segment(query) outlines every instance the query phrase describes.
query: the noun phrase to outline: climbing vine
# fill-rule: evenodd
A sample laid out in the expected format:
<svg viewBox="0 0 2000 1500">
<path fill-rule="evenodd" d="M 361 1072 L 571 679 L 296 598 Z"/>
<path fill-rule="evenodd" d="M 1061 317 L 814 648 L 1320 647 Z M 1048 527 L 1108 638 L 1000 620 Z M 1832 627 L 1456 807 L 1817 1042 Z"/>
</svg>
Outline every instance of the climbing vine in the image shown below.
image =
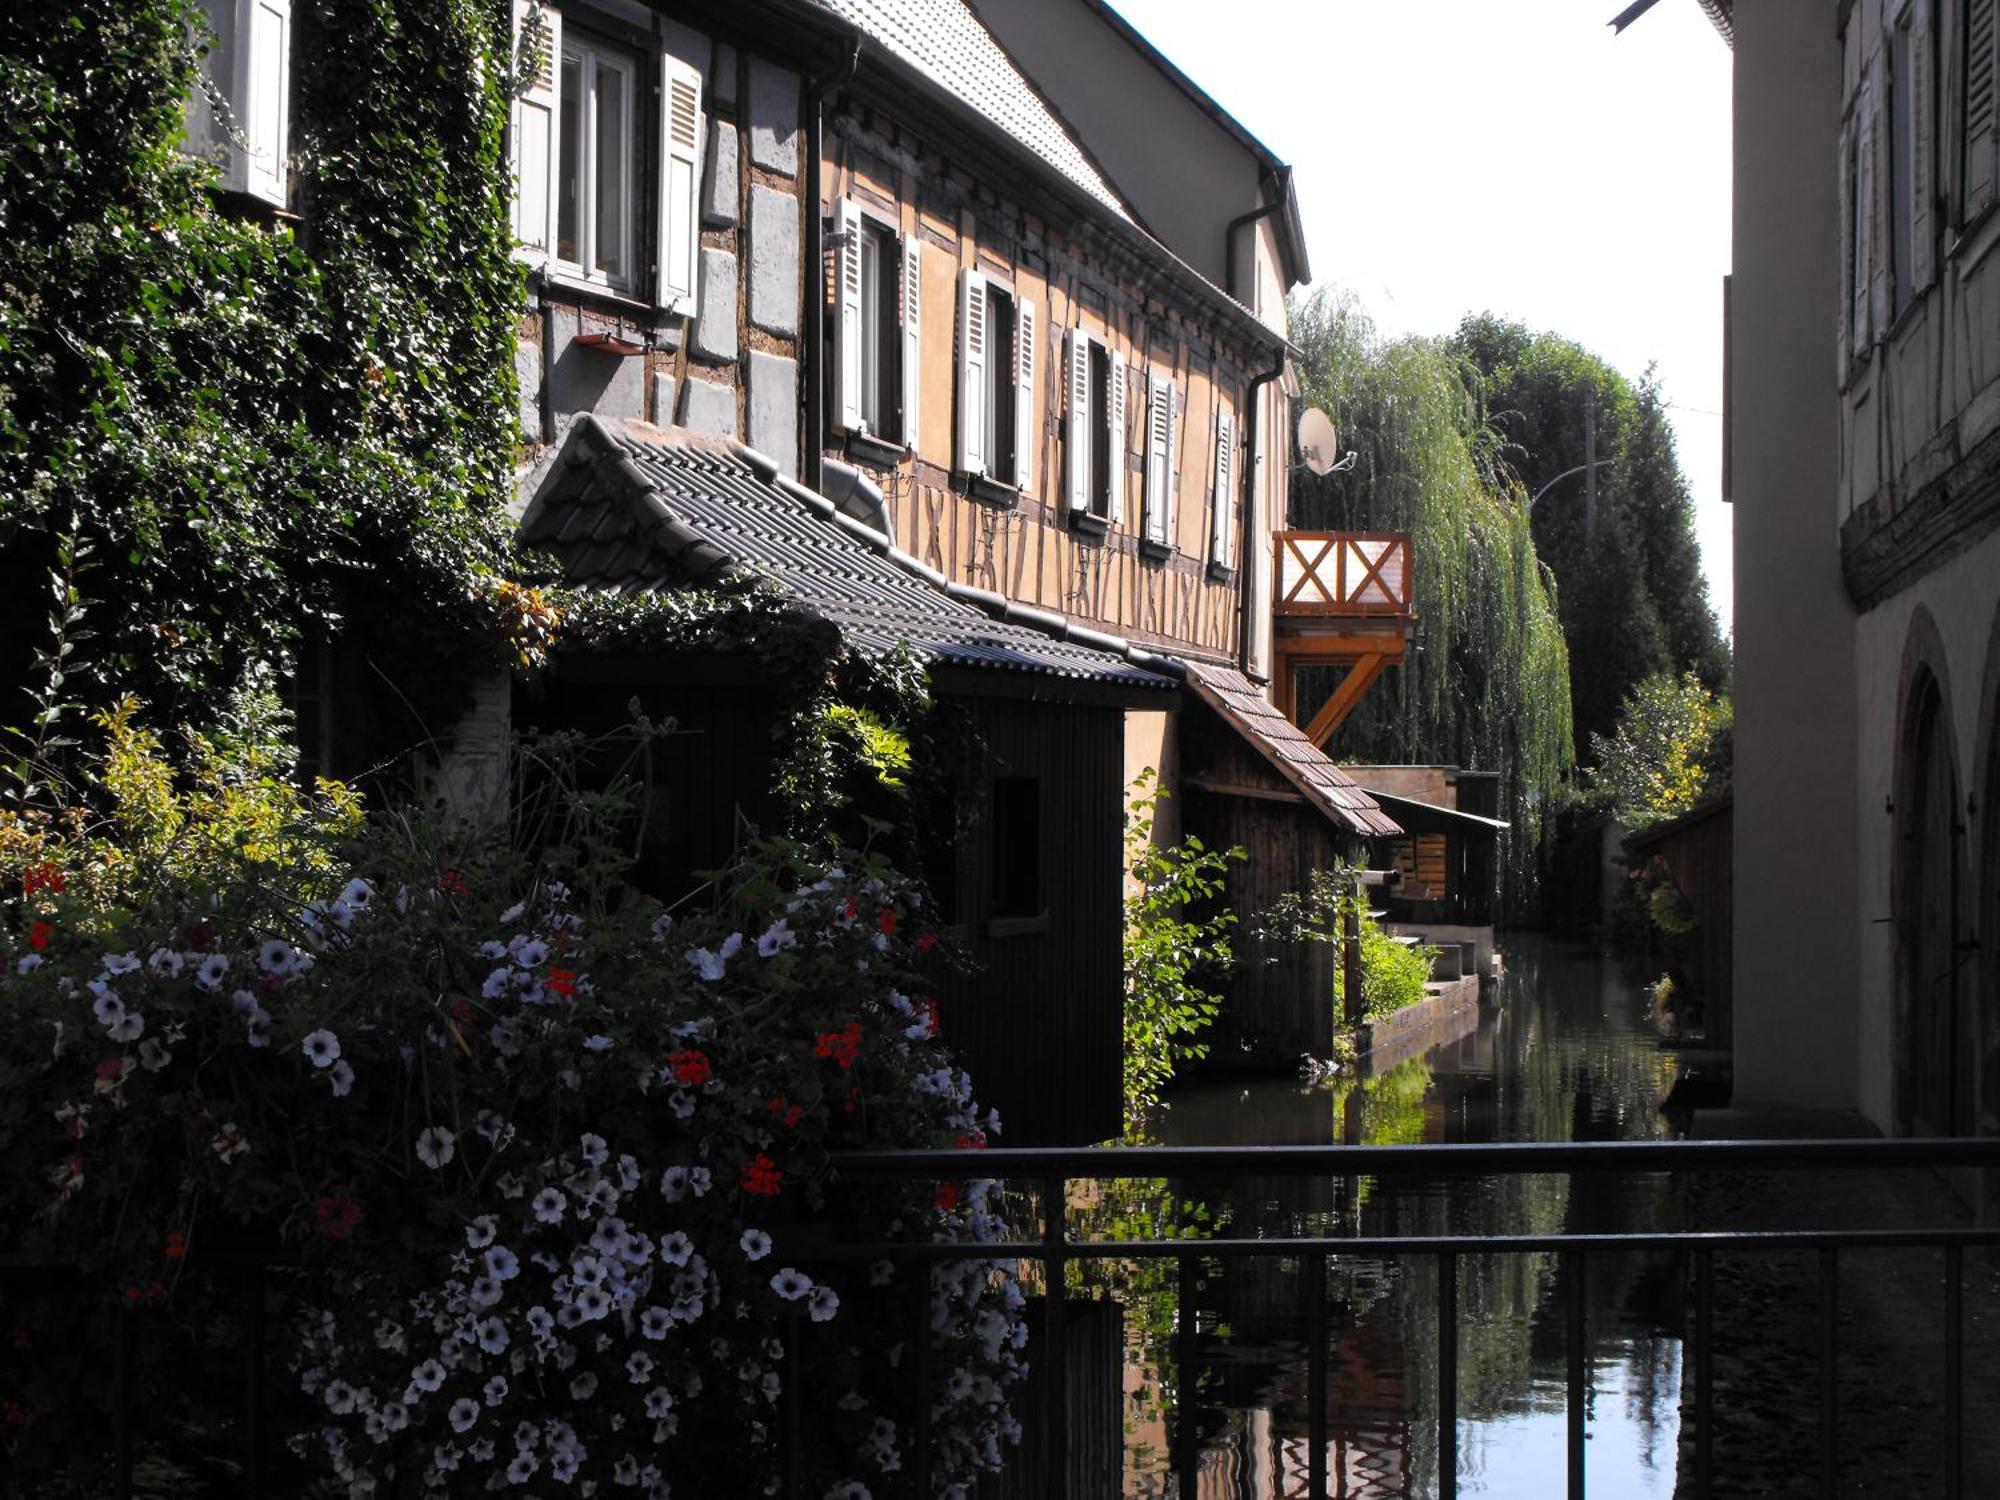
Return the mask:
<svg viewBox="0 0 2000 1500">
<path fill-rule="evenodd" d="M 1534 891 L 1544 816 L 1565 795 L 1573 761 L 1568 654 L 1555 606 L 1553 581 L 1535 552 L 1523 494 L 1501 461 L 1499 437 L 1478 406 L 1470 370 L 1440 342 L 1424 338 L 1384 339 L 1354 301 L 1324 295 L 1293 309 L 1294 338 L 1302 350 L 1303 399 L 1329 409 L 1358 460 L 1352 473 L 1322 479 L 1300 478 L 1293 493 L 1291 523 L 1296 526 L 1403 531 L 1411 536 L 1419 647 L 1364 699 L 1332 747 L 1341 758 L 1452 763 L 1501 773 L 1501 808 L 1513 831 L 1503 842 L 1502 895 L 1509 910 L 1522 910 Z"/>
<path fill-rule="evenodd" d="M 196 85 L 207 25 L 196 0 L 29 0 L 0 20 L 0 324 L 0 726 L 25 727 L 52 702 L 78 710 L 141 695 L 164 723 L 195 722 L 255 670 L 292 668 L 301 640 L 341 635 L 378 693 L 377 750 L 451 723 L 467 660 L 492 642 L 485 599 L 504 568 L 517 402 L 511 354 L 522 283 L 510 253 L 502 153 L 508 87 L 507 8 L 484 0 L 315 0 L 296 9 L 297 69 L 293 215 L 248 214 L 218 192 L 213 168 L 183 151 L 185 109 L 210 107 Z"/>
</svg>

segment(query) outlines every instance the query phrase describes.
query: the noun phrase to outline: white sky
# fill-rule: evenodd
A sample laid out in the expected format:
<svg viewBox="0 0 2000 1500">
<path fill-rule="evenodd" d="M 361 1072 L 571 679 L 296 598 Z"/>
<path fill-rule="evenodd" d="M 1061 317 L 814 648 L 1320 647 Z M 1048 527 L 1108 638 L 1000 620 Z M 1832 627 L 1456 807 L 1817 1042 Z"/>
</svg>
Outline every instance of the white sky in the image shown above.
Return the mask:
<svg viewBox="0 0 2000 1500">
<path fill-rule="evenodd" d="M 1469 311 L 1488 310 L 1574 339 L 1635 379 L 1656 361 L 1692 490 L 1711 598 L 1726 627 L 1731 617 L 1730 511 L 1720 500 L 1722 278 L 1730 258 L 1730 52 L 1693 0 L 1667 0 L 1615 39 L 1607 24 L 1625 0 L 1113 0 L 1123 15 L 1294 169 L 1316 285 L 1352 287 L 1386 333 L 1446 333 Z"/>
</svg>

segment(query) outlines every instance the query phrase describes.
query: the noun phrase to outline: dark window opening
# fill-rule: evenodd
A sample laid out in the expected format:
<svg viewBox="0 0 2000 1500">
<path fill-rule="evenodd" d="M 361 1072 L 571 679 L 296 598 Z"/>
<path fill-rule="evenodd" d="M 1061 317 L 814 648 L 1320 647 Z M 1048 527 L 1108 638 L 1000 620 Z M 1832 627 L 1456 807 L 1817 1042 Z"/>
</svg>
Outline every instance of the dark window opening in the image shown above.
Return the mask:
<svg viewBox="0 0 2000 1500">
<path fill-rule="evenodd" d="M 992 915 L 999 918 L 1036 916 L 1042 911 L 1041 872 L 1041 834 L 1039 816 L 1039 779 L 1030 777 L 1001 777 L 994 780 L 989 835 L 992 852 Z"/>
<path fill-rule="evenodd" d="M 1015 372 L 1019 358 L 1015 345 L 1016 324 L 1013 297 L 1006 290 L 988 283 L 986 289 L 987 398 L 983 415 L 987 474 L 1010 483 L 1015 475 L 1015 419 L 1016 397 Z"/>
<path fill-rule="evenodd" d="M 1089 377 L 1088 410 L 1097 417 L 1090 429 L 1089 514 L 1108 520 L 1110 511 L 1113 440 L 1110 417 L 1110 359 L 1108 350 L 1094 340 L 1089 343 Z"/>
<path fill-rule="evenodd" d="M 910 441 L 901 407 L 902 372 L 899 312 L 900 302 L 901 257 L 898 237 L 885 226 L 864 219 L 861 227 L 860 414 L 870 434 L 891 441 Z"/>
</svg>

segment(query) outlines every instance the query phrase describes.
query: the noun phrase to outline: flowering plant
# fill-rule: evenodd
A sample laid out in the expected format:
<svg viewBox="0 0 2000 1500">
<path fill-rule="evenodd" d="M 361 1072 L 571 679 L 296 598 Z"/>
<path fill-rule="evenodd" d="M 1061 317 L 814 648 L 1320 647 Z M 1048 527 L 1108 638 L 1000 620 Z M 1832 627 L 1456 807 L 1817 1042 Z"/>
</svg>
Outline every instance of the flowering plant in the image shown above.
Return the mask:
<svg viewBox="0 0 2000 1500">
<path fill-rule="evenodd" d="M 335 859 L 248 860 L 189 884 L 102 878 L 112 846 L 51 836 L 14 843 L 0 870 L 0 1064 L 1 1223 L 0 1250 L 71 1262 L 130 1306 L 201 1316 L 203 1249 L 248 1243 L 289 1266 L 289 1358 L 299 1407 L 284 1420 L 305 1489 L 356 1496 L 569 1484 L 652 1495 L 703 1493 L 725 1473 L 728 1493 L 775 1492 L 785 1462 L 800 1463 L 817 1493 L 863 1496 L 913 1466 L 896 1368 L 915 1295 L 887 1261 L 847 1269 L 812 1252 L 843 1224 L 880 1236 L 1002 1238 L 996 1195 L 978 1178 L 931 1191 L 840 1183 L 832 1153 L 865 1146 L 980 1146 L 997 1126 L 942 1050 L 916 953 L 926 942 L 920 893 L 876 859 L 760 843 L 718 882 L 711 910 L 671 915 L 633 891 L 584 804 L 558 844 L 471 846 L 387 817 Z M 962 1495 L 1019 1432 L 1007 1405 L 1026 1331 L 1010 1262 L 942 1265 L 929 1281 L 931 1470 L 939 1493 Z M 54 1399 L 0 1365 L 0 1400 L 28 1417 L 0 1432 L 0 1454 L 25 1461 Z M 780 1403 L 792 1383 L 807 1393 L 802 1451 L 779 1452 Z"/>
</svg>

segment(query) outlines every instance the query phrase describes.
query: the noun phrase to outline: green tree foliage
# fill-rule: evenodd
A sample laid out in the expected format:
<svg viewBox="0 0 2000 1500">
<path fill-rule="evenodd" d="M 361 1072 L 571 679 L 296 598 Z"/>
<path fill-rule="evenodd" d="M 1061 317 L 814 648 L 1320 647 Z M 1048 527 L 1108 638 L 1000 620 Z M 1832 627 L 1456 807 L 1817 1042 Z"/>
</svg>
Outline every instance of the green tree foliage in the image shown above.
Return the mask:
<svg viewBox="0 0 2000 1500">
<path fill-rule="evenodd" d="M 1729 651 L 1707 597 L 1687 481 L 1680 468 L 1663 395 L 1651 370 L 1635 384 L 1576 342 L 1488 314 L 1467 317 L 1449 342 L 1465 361 L 1473 392 L 1502 441 L 1501 456 L 1531 498 L 1553 483 L 1532 513 L 1535 544 L 1555 576 L 1570 664 L 1578 755 L 1587 759 L 1592 736 L 1606 733 L 1633 685 L 1652 673 L 1693 671 L 1713 690 L 1727 686 Z M 1609 462 L 1597 472 L 1594 526 L 1588 523 L 1585 475 L 1559 476 L 1585 463 L 1585 414 L 1594 407 L 1597 457 Z"/>
<path fill-rule="evenodd" d="M 1415 653 L 1369 692 L 1333 742 L 1334 753 L 1349 759 L 1452 763 L 1501 773 L 1501 813 L 1514 829 L 1503 845 L 1502 898 L 1509 911 L 1525 910 L 1532 900 L 1544 814 L 1565 795 L 1573 759 L 1569 656 L 1557 615 L 1554 589 L 1531 536 L 1519 489 L 1501 459 L 1501 436 L 1484 420 L 1468 363 L 1444 341 L 1423 338 L 1383 339 L 1354 300 L 1323 295 L 1293 310 L 1305 401 L 1328 408 L 1359 458 L 1353 472 L 1324 478 L 1297 476 L 1289 523 L 1300 528 L 1396 530 L 1411 534 L 1415 605 L 1420 621 Z"/>
<path fill-rule="evenodd" d="M 416 710 L 380 727 L 402 743 L 450 723 L 471 645 L 486 636 L 482 592 L 505 562 L 515 399 L 511 356 L 521 277 L 511 260 L 502 147 L 509 77 L 507 8 L 476 0 L 319 0 L 298 10 L 296 103 L 297 222 L 240 216 L 214 192 L 212 171 L 180 148 L 206 26 L 194 0 L 26 0 L 0 20 L 0 441 L 0 725 L 31 724 L 59 631 L 69 635 L 57 698 L 100 708 L 137 692 L 166 723 L 194 722 L 258 665 L 284 665 L 303 631 L 344 632 L 378 701 Z M 71 571 L 53 617 L 46 603 L 62 549 L 88 565 Z"/>
<path fill-rule="evenodd" d="M 1728 786 L 1727 753 L 1733 714 L 1729 698 L 1710 692 L 1692 671 L 1677 677 L 1660 673 L 1638 683 L 1624 701 L 1612 734 L 1592 736 L 1593 768 L 1588 772 L 1592 795 L 1616 820 L 1636 826 L 1678 816 Z"/>
<path fill-rule="evenodd" d="M 1124 1101 L 1128 1126 L 1137 1129 L 1180 1063 L 1206 1057 L 1209 1044 L 1198 1039 L 1219 1013 L 1220 998 L 1202 980 L 1227 973 L 1233 957 L 1229 931 L 1238 919 L 1229 909 L 1212 905 L 1223 892 L 1229 865 L 1244 858 L 1243 850 L 1213 851 L 1191 836 L 1174 846 L 1160 847 L 1153 842 L 1153 811 L 1157 798 L 1150 771 L 1143 776 L 1127 820 L 1126 849 L 1130 886 L 1125 905 Z"/>
</svg>

